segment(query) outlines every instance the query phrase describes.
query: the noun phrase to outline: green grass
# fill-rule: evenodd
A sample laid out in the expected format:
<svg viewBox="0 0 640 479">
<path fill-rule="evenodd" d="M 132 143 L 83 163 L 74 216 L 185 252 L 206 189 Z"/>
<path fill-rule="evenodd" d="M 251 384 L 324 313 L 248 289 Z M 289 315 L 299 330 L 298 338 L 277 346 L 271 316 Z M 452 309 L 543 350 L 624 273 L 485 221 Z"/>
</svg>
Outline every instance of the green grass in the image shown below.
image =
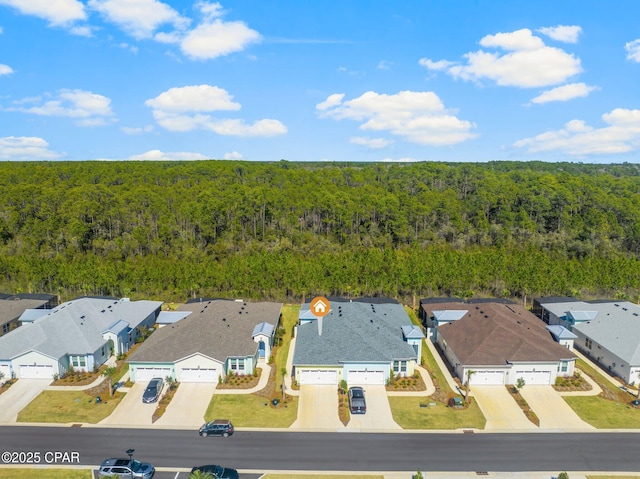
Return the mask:
<svg viewBox="0 0 640 479">
<path fill-rule="evenodd" d="M 563 398 L 582 420 L 599 429 L 633 429 L 640 428 L 640 408 L 631 407 L 630 403 L 635 397 L 616 387 L 603 377 L 602 374 L 582 360 L 578 358 L 576 366 L 596 381 L 603 390 L 599 396 L 564 396 Z"/>
<path fill-rule="evenodd" d="M 292 397 L 286 408 L 281 403 L 278 408 L 274 408 L 269 405 L 265 406 L 269 402 L 267 398 L 254 395 L 241 395 L 214 395 L 205 414 L 205 419 L 209 421 L 218 418 L 230 419 L 235 426 L 242 427 L 288 428 L 297 419 L 298 397 Z"/>
<path fill-rule="evenodd" d="M 275 360 L 276 374 L 276 390 L 280 391 L 283 377 L 280 371 L 286 367 L 287 358 L 289 351 L 293 327 L 297 324 L 300 310 L 300 305 L 283 305 L 282 312 L 281 325 L 286 329 L 282 339 L 282 345 L 278 348 Z M 291 371 L 287 371 L 287 374 L 291 374 Z"/>
<path fill-rule="evenodd" d="M 465 409 L 454 409 L 440 403 L 432 407 L 421 408 L 419 403 L 429 403 L 429 399 L 424 397 L 388 396 L 394 421 L 404 429 L 420 429 L 447 430 L 467 428 L 484 429 L 486 421 L 475 400 Z"/>
<path fill-rule="evenodd" d="M 384 475 L 338 475 L 316 474 L 267 474 L 263 476 L 262 475 L 262 479 L 384 479 Z"/>
<path fill-rule="evenodd" d="M 564 396 L 563 398 L 582 420 L 599 429 L 636 429 L 640 428 L 640 408 L 636 408 L 631 406 L 627 403 L 606 399 L 598 396 Z"/>
<path fill-rule="evenodd" d="M 89 470 L 66 469 L 50 468 L 36 468 L 31 469 L 25 468 L 0 468 L 0 479 L 30 479 L 34 478 L 45 479 L 92 479 L 94 474 Z"/>
<path fill-rule="evenodd" d="M 17 422 L 78 423 L 97 423 L 111 414 L 125 394 L 116 392 L 113 397 L 103 397 L 103 403 L 95 404 L 95 398 L 86 394 L 82 391 L 44 391 L 38 396 L 18 414 Z"/>
</svg>

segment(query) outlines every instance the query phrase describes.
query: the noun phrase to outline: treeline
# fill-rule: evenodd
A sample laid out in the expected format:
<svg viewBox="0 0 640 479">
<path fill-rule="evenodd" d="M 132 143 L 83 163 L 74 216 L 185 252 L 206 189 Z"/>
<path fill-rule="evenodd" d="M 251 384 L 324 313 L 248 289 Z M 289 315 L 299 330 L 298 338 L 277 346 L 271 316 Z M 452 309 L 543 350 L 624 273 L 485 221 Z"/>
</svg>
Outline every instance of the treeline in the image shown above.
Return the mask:
<svg viewBox="0 0 640 479">
<path fill-rule="evenodd" d="M 404 299 L 434 295 L 530 297 L 551 294 L 635 296 L 640 287 L 638 260 L 640 243 L 640 169 L 635 165 L 600 165 L 499 162 L 483 164 L 357 164 L 261 163 L 226 161 L 193 162 L 94 162 L 0 163 L 0 292 L 39 291 L 58 293 L 65 299 L 82 294 L 95 294 L 181 300 L 186 297 L 217 296 L 293 300 L 315 293 L 350 295 L 388 295 Z"/>
</svg>

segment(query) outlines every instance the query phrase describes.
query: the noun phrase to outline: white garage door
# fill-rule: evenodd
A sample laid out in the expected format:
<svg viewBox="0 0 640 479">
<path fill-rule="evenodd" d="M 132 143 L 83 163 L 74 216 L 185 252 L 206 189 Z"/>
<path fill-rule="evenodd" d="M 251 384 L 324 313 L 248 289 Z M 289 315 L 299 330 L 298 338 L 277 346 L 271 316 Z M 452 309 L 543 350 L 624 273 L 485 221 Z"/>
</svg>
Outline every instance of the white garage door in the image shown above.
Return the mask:
<svg viewBox="0 0 640 479">
<path fill-rule="evenodd" d="M 360 385 L 385 385 L 385 377 L 383 371 L 349 371 L 347 379 L 350 386 L 356 384 Z"/>
<path fill-rule="evenodd" d="M 10 369 L 9 365 L 4 364 L 0 364 L 0 371 L 2 378 L 0 381 L 3 382 L 8 380 L 11 379 Z"/>
<path fill-rule="evenodd" d="M 20 374 L 20 378 L 31 379 L 52 379 L 54 374 L 52 365 L 19 365 Z"/>
<path fill-rule="evenodd" d="M 475 371 L 471 376 L 469 381 L 471 385 L 504 385 L 505 381 L 504 379 L 505 377 L 504 371 Z"/>
<path fill-rule="evenodd" d="M 139 367 L 135 369 L 135 378 L 136 382 L 149 381 L 154 378 L 160 378 L 164 379 L 172 374 L 170 368 L 149 368 Z"/>
<path fill-rule="evenodd" d="M 531 371 L 517 371 L 514 376 L 516 379 L 523 378 L 525 381 L 525 385 L 550 385 L 551 371 Z"/>
<path fill-rule="evenodd" d="M 200 382 L 213 383 L 218 383 L 219 374 L 218 370 L 214 368 L 203 368 L 199 369 L 195 368 L 181 368 L 181 382 L 185 382 L 196 383 Z"/>
<path fill-rule="evenodd" d="M 303 385 L 315 384 L 318 385 L 337 385 L 338 381 L 338 374 L 336 370 L 302 370 L 299 372 L 300 384 Z"/>
</svg>

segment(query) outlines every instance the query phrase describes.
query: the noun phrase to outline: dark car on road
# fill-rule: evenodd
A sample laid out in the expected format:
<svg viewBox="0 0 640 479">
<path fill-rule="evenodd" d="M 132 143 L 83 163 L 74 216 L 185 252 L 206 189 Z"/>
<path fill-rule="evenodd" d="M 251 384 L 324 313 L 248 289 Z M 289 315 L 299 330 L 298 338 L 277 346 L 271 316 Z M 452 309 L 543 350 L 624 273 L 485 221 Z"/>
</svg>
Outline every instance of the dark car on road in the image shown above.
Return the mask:
<svg viewBox="0 0 640 479">
<path fill-rule="evenodd" d="M 351 387 L 349 390 L 349 406 L 351 414 L 366 414 L 366 403 L 364 393 L 364 389 L 361 387 Z"/>
<path fill-rule="evenodd" d="M 152 403 L 157 401 L 163 389 L 164 385 L 163 379 L 159 378 L 153 378 L 149 383 L 143 394 L 143 398 L 142 399 L 144 403 Z"/>
<path fill-rule="evenodd" d="M 234 430 L 233 424 L 229 420 L 225 419 L 217 419 L 209 422 L 200 427 L 199 432 L 200 436 L 204 437 L 211 436 L 220 436 L 227 437 L 233 434 Z"/>
<path fill-rule="evenodd" d="M 190 474 L 200 471 L 200 472 L 209 474 L 215 479 L 238 479 L 239 477 L 237 470 L 223 467 L 218 465 L 205 465 L 201 466 L 193 467 Z"/>
<path fill-rule="evenodd" d="M 152 464 L 138 461 L 134 459 L 127 459 L 111 458 L 103 461 L 98 471 L 98 477 L 106 477 L 110 478 L 115 477 L 132 479 L 150 479 L 154 476 L 155 470 Z"/>
</svg>

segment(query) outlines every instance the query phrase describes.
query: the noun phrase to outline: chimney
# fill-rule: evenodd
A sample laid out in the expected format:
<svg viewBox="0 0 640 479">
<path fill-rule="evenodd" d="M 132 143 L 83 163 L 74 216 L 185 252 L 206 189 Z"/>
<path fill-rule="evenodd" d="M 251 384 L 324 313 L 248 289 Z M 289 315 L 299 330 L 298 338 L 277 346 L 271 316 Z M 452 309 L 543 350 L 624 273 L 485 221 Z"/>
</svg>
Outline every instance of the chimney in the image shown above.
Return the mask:
<svg viewBox="0 0 640 479">
<path fill-rule="evenodd" d="M 318 316 L 317 318 L 318 326 L 318 335 L 321 336 L 322 334 L 322 322 L 323 318 L 322 316 Z"/>
</svg>

